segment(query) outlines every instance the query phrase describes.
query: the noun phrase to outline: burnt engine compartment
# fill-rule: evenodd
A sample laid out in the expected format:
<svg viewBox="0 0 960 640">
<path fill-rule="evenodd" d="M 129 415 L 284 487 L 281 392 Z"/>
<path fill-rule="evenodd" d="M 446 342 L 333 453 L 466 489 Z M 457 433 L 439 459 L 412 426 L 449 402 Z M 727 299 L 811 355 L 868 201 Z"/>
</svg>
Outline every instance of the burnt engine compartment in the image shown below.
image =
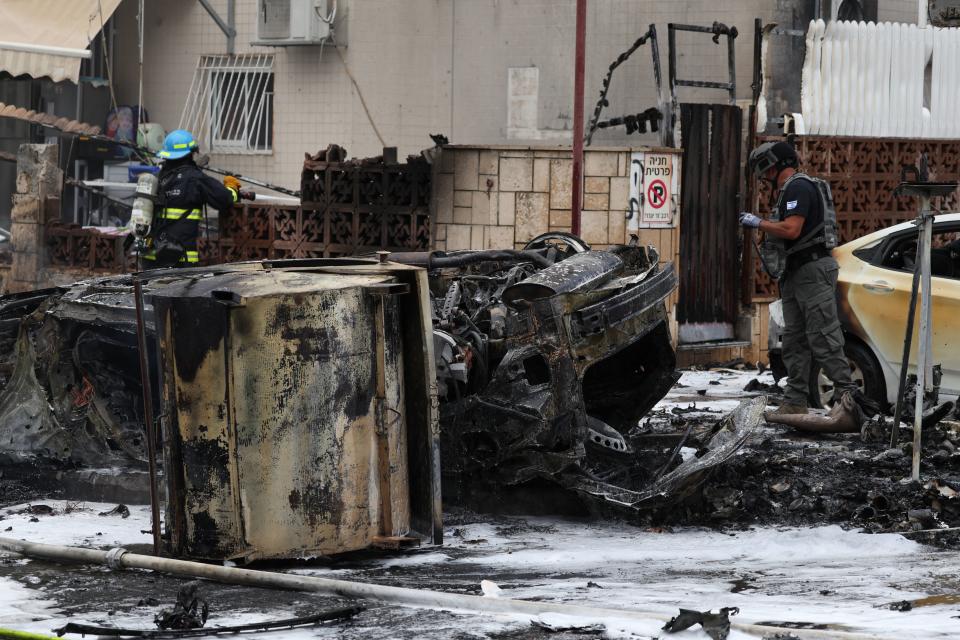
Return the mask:
<svg viewBox="0 0 960 640">
<path fill-rule="evenodd" d="M 661 268 L 655 249 L 636 246 L 618 246 L 595 252 L 578 238 L 564 234 L 544 234 L 516 255 L 481 251 L 436 255 L 424 265 L 430 268 L 438 397 L 440 402 L 442 484 L 445 501 L 487 510 L 503 510 L 506 501 L 519 511 L 578 512 L 584 509 L 574 489 L 583 478 L 605 477 L 634 478 L 631 489 L 649 478 L 629 441 L 630 433 L 678 379 L 664 301 L 677 285 L 672 265 Z"/>
</svg>

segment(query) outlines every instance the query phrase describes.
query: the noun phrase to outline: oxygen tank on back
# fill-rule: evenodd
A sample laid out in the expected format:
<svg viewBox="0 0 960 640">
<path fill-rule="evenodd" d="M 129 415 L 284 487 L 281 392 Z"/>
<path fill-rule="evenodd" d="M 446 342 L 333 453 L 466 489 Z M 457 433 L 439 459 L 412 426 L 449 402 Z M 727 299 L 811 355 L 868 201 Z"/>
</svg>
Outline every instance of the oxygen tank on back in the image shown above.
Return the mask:
<svg viewBox="0 0 960 640">
<path fill-rule="evenodd" d="M 136 195 L 133 204 L 129 226 L 137 240 L 145 238 L 149 232 L 152 223 L 154 211 L 154 203 L 158 190 L 158 180 L 157 176 L 149 172 L 139 174 L 135 191 Z"/>
</svg>

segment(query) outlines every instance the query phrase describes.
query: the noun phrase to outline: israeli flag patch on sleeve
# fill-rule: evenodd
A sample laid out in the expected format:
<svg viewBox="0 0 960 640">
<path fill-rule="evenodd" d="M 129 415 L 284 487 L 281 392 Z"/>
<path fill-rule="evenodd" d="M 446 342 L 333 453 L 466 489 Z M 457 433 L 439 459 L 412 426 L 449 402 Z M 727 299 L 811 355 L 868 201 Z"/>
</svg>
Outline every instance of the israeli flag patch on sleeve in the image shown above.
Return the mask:
<svg viewBox="0 0 960 640">
<path fill-rule="evenodd" d="M 798 202 L 799 201 L 796 200 L 792 201 L 788 201 L 786 204 L 786 210 L 789 211 L 795 209 L 797 206 Z"/>
</svg>

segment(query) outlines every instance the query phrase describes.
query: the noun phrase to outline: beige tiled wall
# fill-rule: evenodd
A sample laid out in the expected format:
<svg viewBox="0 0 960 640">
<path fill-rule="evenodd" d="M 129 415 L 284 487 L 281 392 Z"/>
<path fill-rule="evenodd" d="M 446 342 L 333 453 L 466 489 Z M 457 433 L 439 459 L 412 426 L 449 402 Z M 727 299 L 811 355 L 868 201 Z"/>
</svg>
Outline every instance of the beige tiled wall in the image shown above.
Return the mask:
<svg viewBox="0 0 960 640">
<path fill-rule="evenodd" d="M 521 146 L 494 146 L 488 147 L 451 145 L 444 148 L 435 167 L 432 209 L 435 232 L 435 248 L 443 250 L 510 248 L 522 248 L 526 242 L 547 231 L 571 231 L 571 186 L 572 170 L 571 151 L 567 148 L 541 148 Z M 588 244 L 600 247 L 629 242 L 630 236 L 626 223 L 629 193 L 629 158 L 634 148 L 599 148 L 586 150 L 584 158 L 584 187 L 580 234 Z M 642 243 L 655 245 L 665 261 L 679 259 L 678 228 L 665 229 L 641 229 L 638 234 Z"/>
</svg>

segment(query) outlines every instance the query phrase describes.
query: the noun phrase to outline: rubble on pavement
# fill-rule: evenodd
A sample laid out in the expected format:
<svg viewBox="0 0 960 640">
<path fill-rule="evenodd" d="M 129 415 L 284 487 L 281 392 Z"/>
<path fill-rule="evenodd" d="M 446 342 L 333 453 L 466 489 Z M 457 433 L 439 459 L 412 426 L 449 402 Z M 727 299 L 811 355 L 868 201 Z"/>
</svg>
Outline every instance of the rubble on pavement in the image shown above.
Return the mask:
<svg viewBox="0 0 960 640">
<path fill-rule="evenodd" d="M 912 539 L 952 548 L 960 547 L 960 531 L 949 530 L 960 525 L 960 500 L 955 496 L 960 488 L 960 423 L 943 420 L 924 430 L 920 484 L 909 482 L 912 442 L 907 425 L 901 425 L 900 445 L 889 448 L 889 428 L 875 418 L 856 433 L 828 434 L 805 434 L 790 427 L 768 424 L 742 452 L 714 471 L 700 491 L 686 499 L 643 515 L 637 523 L 652 526 L 702 525 L 733 529 L 762 524 L 808 526 L 825 523 L 835 523 L 873 533 L 905 533 Z M 639 427 L 645 433 L 674 438 L 690 430 L 687 446 L 695 449 L 702 445 L 697 437 L 720 419 L 708 410 L 742 394 L 743 381 L 757 377 L 756 372 L 711 372 L 691 372 L 681 377 L 680 384 Z M 694 396 L 697 388 L 708 388 L 707 378 L 724 381 L 707 397 Z M 765 390 L 770 381 L 769 374 L 758 377 Z M 699 400 L 698 407 L 682 408 L 695 397 Z"/>
<path fill-rule="evenodd" d="M 594 514 L 622 518 L 650 528 L 695 524 L 731 529 L 761 523 L 808 525 L 832 522 L 873 532 L 899 532 L 944 546 L 960 546 L 960 516 L 958 456 L 960 429 L 939 410 L 925 424 L 921 485 L 905 482 L 912 445 L 906 436 L 891 450 L 887 426 L 875 419 L 858 431 L 840 434 L 803 434 L 793 428 L 762 423 L 760 413 L 779 402 L 779 388 L 770 373 L 737 360 L 689 370 L 670 391 L 676 377 L 662 300 L 676 284 L 673 272 L 659 267 L 656 254 L 639 247 L 620 247 L 608 252 L 591 251 L 575 237 L 553 233 L 521 252 L 470 252 L 397 255 L 398 260 L 430 269 L 445 500 L 451 504 L 504 512 Z M 117 276 L 50 290 L 4 297 L 0 303 L 0 401 L 3 504 L 22 502 L 36 496 L 55 496 L 50 483 L 64 469 L 90 464 L 144 466 L 145 455 L 130 276 Z M 31 492 L 12 471 L 18 464 L 39 480 Z"/>
</svg>

